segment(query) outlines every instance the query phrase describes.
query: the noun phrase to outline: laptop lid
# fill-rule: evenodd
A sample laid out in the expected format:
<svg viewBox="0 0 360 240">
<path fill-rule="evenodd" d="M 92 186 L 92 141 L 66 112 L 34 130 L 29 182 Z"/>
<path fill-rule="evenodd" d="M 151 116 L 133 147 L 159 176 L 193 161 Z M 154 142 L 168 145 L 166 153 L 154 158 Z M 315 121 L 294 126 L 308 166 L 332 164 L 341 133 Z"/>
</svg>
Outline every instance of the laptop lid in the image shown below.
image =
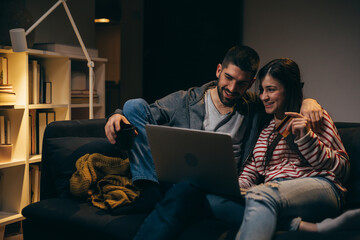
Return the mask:
<svg viewBox="0 0 360 240">
<path fill-rule="evenodd" d="M 176 183 L 182 180 L 190 180 L 210 193 L 233 196 L 240 196 L 237 173 L 232 144 L 231 136 L 228 134 L 181 128 L 155 125 L 146 125 L 146 130 L 150 147 L 152 154 L 158 179 L 165 182 Z"/>
</svg>

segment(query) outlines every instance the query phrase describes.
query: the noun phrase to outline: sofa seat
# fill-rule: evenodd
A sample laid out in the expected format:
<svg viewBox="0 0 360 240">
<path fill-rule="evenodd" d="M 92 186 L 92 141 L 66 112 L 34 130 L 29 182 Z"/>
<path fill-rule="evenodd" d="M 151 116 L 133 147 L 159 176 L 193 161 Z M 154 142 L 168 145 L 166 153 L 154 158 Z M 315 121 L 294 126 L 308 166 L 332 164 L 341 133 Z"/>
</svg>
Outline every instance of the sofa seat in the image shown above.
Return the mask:
<svg viewBox="0 0 360 240">
<path fill-rule="evenodd" d="M 32 221 L 35 221 L 37 226 L 41 229 L 47 230 L 46 225 L 58 226 L 61 231 L 51 232 L 49 234 L 49 238 L 43 237 L 43 239 L 117 239 L 130 239 L 133 237 L 143 221 L 146 218 L 147 214 L 134 214 L 115 216 L 111 215 L 107 212 L 98 208 L 92 206 L 85 202 L 76 199 L 56 198 L 48 199 L 32 204 L 23 210 L 23 216 L 31 216 Z M 43 234 L 37 235 L 35 231 L 35 236 L 28 236 L 27 225 L 28 224 L 24 223 L 25 238 L 38 239 L 37 237 Z M 61 233 L 60 236 L 56 234 Z M 130 222 L 133 224 L 128 224 Z"/>
</svg>

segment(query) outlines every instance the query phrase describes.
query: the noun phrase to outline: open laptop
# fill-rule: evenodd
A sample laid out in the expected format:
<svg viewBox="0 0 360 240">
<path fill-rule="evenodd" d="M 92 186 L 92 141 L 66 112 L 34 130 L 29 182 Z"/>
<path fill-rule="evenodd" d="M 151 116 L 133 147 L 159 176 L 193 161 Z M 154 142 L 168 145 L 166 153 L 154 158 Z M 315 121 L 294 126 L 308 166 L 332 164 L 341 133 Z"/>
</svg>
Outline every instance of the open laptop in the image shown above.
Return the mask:
<svg viewBox="0 0 360 240">
<path fill-rule="evenodd" d="M 146 131 L 154 162 L 157 175 L 160 181 L 176 183 L 182 180 L 190 180 L 210 193 L 235 197 L 240 196 L 240 193 L 231 137 L 229 134 L 173 127 L 154 125 L 146 125 Z"/>
</svg>

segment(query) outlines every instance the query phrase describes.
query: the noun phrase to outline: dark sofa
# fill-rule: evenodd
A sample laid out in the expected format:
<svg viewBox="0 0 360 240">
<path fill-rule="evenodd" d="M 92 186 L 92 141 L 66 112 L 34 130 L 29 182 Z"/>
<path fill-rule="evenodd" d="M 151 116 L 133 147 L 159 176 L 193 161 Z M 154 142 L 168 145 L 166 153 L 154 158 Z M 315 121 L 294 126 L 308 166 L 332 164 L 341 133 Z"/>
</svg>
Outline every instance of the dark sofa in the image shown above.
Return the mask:
<svg viewBox="0 0 360 240">
<path fill-rule="evenodd" d="M 115 216 L 90 205 L 85 201 L 73 198 L 69 192 L 69 178 L 75 170 L 75 163 L 76 159 L 86 153 L 100 152 L 109 155 L 123 154 L 126 158 L 126 152 L 119 151 L 107 142 L 104 132 L 105 119 L 90 120 L 59 121 L 49 124 L 45 132 L 41 168 L 41 201 L 29 205 L 22 210 L 25 219 L 23 223 L 24 240 L 38 239 L 131 239 L 148 214 L 131 214 Z M 360 208 L 360 123 L 336 123 L 340 134 L 351 161 L 351 175 L 347 186 L 349 191 L 346 208 Z M 178 239 L 234 239 L 238 227 L 211 218 L 202 218 L 189 227 Z M 338 232 L 327 234 L 300 232 L 277 232 L 275 236 L 276 240 L 287 239 L 334 239 L 351 240 L 360 239 L 360 223 L 359 230 Z"/>
</svg>

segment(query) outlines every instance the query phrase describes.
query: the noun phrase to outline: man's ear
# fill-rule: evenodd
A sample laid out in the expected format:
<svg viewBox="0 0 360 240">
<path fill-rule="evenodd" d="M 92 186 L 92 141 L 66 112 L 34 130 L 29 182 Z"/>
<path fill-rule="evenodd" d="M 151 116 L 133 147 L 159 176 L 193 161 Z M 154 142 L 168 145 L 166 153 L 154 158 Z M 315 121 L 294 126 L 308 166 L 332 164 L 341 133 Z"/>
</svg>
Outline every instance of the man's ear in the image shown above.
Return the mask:
<svg viewBox="0 0 360 240">
<path fill-rule="evenodd" d="M 256 81 L 256 77 L 254 77 L 249 84 L 248 89 L 250 89 L 255 82 Z"/>
<path fill-rule="evenodd" d="M 217 65 L 216 74 L 217 78 L 221 77 L 220 76 L 220 74 L 222 70 L 222 65 L 220 64 Z"/>
</svg>

